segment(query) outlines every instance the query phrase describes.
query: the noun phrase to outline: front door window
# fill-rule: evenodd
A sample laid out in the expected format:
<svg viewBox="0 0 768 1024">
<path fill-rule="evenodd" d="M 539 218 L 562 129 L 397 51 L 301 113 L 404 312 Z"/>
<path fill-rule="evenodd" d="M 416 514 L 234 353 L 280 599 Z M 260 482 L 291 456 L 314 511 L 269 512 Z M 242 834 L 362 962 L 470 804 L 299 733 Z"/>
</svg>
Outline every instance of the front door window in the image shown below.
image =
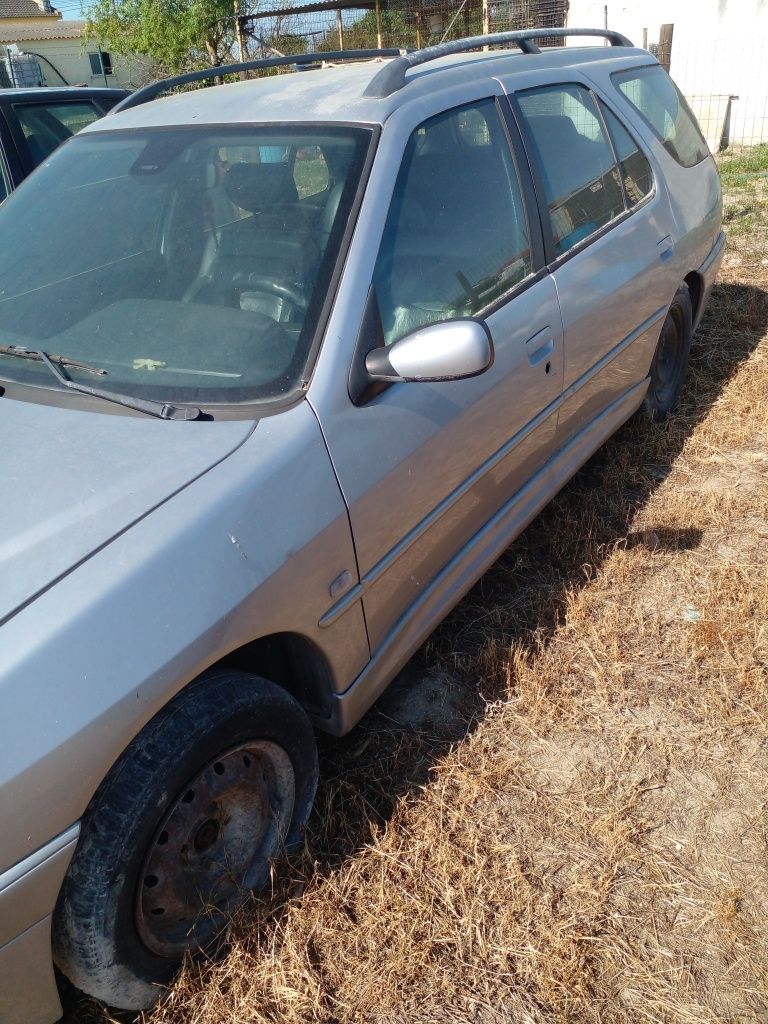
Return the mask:
<svg viewBox="0 0 768 1024">
<path fill-rule="evenodd" d="M 494 101 L 489 99 L 443 113 L 424 122 L 412 133 L 398 177 L 376 263 L 374 282 L 387 345 L 427 323 L 474 315 L 500 298 L 530 274 L 532 266 L 529 233 L 515 168 Z"/>
</svg>

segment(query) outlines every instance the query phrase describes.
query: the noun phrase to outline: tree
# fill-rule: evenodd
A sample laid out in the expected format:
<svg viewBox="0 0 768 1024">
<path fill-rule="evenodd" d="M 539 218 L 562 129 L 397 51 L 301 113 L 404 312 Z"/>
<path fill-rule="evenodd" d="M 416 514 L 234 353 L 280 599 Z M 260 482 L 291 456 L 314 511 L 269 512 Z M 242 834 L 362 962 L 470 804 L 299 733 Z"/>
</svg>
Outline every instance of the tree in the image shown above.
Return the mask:
<svg viewBox="0 0 768 1024">
<path fill-rule="evenodd" d="M 93 0 L 85 11 L 88 35 L 110 52 L 125 55 L 144 54 L 161 74 L 177 73 L 205 66 L 216 66 L 231 60 L 235 41 L 234 9 L 232 0 Z"/>
</svg>

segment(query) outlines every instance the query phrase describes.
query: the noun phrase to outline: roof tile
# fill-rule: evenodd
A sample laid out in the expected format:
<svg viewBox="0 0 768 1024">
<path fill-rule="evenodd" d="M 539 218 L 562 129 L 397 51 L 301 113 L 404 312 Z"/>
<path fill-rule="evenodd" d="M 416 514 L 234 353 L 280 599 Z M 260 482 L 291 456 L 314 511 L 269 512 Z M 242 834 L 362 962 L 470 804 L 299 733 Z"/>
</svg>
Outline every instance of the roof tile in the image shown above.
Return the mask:
<svg viewBox="0 0 768 1024">
<path fill-rule="evenodd" d="M 34 0 L 0 0 L 0 19 L 11 18 L 51 17 L 52 12 L 50 3 L 43 0 L 39 3 Z"/>
<path fill-rule="evenodd" d="M 38 24 L 20 25 L 5 24 L 0 19 L 0 44 L 30 42 L 57 39 L 79 39 L 85 36 L 85 21 L 79 20 L 58 20 L 42 21 Z"/>
</svg>

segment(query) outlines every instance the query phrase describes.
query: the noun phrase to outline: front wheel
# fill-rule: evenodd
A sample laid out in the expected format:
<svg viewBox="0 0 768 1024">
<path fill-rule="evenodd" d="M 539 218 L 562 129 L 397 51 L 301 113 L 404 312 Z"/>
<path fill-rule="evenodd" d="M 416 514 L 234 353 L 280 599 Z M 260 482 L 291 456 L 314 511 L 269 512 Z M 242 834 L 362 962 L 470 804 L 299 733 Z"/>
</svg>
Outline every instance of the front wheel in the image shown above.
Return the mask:
<svg viewBox="0 0 768 1024">
<path fill-rule="evenodd" d="M 189 686 L 163 709 L 132 742 L 96 793 L 83 819 L 81 835 L 54 913 L 53 944 L 55 963 L 78 988 L 112 1006 L 134 1011 L 151 1007 L 173 976 L 187 951 L 212 945 L 238 903 L 268 882 L 270 863 L 301 843 L 317 785 L 317 755 L 311 725 L 299 704 L 281 688 L 261 678 L 228 671 L 210 675 Z"/>
<path fill-rule="evenodd" d="M 683 284 L 676 292 L 665 319 L 651 366 L 649 387 L 644 402 L 644 413 L 652 422 L 661 422 L 675 409 L 686 377 L 692 334 L 692 306 L 688 286 Z"/>
</svg>

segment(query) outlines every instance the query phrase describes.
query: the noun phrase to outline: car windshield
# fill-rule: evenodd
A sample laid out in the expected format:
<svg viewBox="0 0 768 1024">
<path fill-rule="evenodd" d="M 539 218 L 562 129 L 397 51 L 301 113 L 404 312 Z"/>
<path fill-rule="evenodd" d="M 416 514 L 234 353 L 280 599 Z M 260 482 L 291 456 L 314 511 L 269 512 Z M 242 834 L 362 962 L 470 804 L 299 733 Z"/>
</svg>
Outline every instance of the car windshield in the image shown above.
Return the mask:
<svg viewBox="0 0 768 1024">
<path fill-rule="evenodd" d="M 107 370 L 98 387 L 140 398 L 200 405 L 282 399 L 300 385 L 351 209 L 371 133 L 362 127 L 241 127 L 237 128 L 182 128 L 83 134 L 65 144 L 0 207 L 0 346 L 40 349 Z M 0 378 L 54 388 L 59 386 L 43 362 L 0 354 Z M 88 371 L 66 366 L 72 381 L 89 381 Z"/>
</svg>

